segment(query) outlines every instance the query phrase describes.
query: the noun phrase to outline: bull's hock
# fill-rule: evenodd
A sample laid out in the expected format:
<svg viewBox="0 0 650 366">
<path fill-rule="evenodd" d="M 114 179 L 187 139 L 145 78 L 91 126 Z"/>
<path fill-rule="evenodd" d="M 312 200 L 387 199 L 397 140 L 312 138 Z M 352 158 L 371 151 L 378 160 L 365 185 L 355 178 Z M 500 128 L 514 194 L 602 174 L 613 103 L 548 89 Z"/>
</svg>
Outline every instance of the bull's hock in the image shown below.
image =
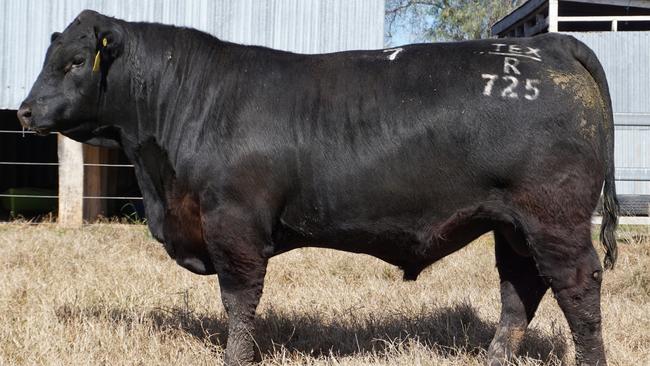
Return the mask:
<svg viewBox="0 0 650 366">
<path fill-rule="evenodd" d="M 53 35 L 42 72 L 23 104 L 22 125 L 45 134 L 54 130 L 78 142 L 121 148 L 133 164 L 143 196 L 149 229 L 178 264 L 199 275 L 217 274 L 229 329 L 225 361 L 229 365 L 245 364 L 254 360 L 255 310 L 261 297 L 268 258 L 304 246 L 325 247 L 375 256 L 402 269 L 406 280 L 415 280 L 424 268 L 465 246 L 484 233 L 494 231 L 502 304 L 501 319 L 487 353 L 492 366 L 511 360 L 544 294 L 551 288 L 571 328 L 578 364 L 606 365 L 601 333 L 600 288 L 603 268 L 591 241 L 591 217 L 603 189 L 601 239 L 605 252 L 605 269 L 616 263 L 615 227 L 619 208 L 615 196 L 612 109 L 605 73 L 593 52 L 573 37 L 551 34 L 528 38 L 408 45 L 394 49 L 306 55 L 226 42 L 195 30 L 151 23 L 131 23 L 85 10 L 60 34 Z"/>
</svg>

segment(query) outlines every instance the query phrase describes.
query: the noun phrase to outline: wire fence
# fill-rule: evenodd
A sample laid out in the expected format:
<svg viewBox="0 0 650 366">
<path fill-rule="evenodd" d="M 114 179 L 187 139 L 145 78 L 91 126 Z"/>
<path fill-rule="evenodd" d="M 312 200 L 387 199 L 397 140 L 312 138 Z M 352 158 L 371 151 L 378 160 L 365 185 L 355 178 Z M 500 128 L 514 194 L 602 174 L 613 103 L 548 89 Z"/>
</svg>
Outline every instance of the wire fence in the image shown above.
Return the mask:
<svg viewBox="0 0 650 366">
<path fill-rule="evenodd" d="M 17 162 L 13 161 L 9 162 L 0 161 L 0 165 L 15 165 L 38 166 L 59 166 L 59 163 L 35 162 Z M 135 167 L 131 164 L 116 164 L 94 163 L 83 163 L 84 167 L 109 167 L 130 168 Z"/>
<path fill-rule="evenodd" d="M 12 193 L 0 192 L 0 198 L 17 199 L 57 200 L 60 197 L 56 194 L 34 194 Z M 81 198 L 85 200 L 96 200 L 119 201 L 141 201 L 144 199 L 140 196 L 114 195 L 85 195 Z M 40 167 L 57 167 L 61 164 L 57 162 L 32 162 L 10 161 L 0 161 L 0 166 L 17 166 Z M 131 164 L 119 164 L 97 163 L 84 163 L 83 167 L 104 168 L 126 168 L 131 169 L 135 166 Z M 0 130 L 0 133 L 23 133 L 20 131 L 8 131 Z M 25 133 L 34 133 L 30 131 L 25 131 Z"/>
<path fill-rule="evenodd" d="M 137 196 L 83 196 L 83 199 L 90 199 L 111 200 L 141 200 L 144 198 Z M 0 197 L 15 198 L 33 198 L 54 199 L 58 199 L 58 195 L 36 195 L 14 194 L 0 194 Z"/>
<path fill-rule="evenodd" d="M 59 166 L 59 163 L 30 162 L 14 161 L 0 161 L 0 165 L 19 166 Z M 83 196 L 83 199 L 96 200 L 142 200 L 142 196 Z M 57 199 L 60 197 L 56 195 L 24 194 L 12 194 L 0 193 L 0 197 L 15 198 L 34 198 L 53 199 Z M 120 168 L 133 168 L 133 164 L 112 164 L 90 163 L 84 163 L 84 167 Z"/>
</svg>

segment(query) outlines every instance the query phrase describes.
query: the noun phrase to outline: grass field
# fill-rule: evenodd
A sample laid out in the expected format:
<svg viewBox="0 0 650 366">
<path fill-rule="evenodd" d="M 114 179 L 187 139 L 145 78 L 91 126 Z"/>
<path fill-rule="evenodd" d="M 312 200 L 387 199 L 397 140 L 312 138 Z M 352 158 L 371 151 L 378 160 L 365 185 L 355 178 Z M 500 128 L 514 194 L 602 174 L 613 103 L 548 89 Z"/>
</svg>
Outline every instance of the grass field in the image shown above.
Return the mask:
<svg viewBox="0 0 650 366">
<path fill-rule="evenodd" d="M 64 230 L 50 224 L 36 225 L 16 223 L 0 225 L 0 365 L 197 365 L 220 364 L 225 341 L 226 323 L 215 277 L 194 276 L 169 259 L 161 246 L 151 239 L 145 227 L 109 224 L 90 225 L 78 230 Z M 499 315 L 498 279 L 494 265 L 492 237 L 486 235 L 464 249 L 429 267 L 416 282 L 402 282 L 400 270 L 371 257 L 320 249 L 300 249 L 272 259 L 261 304 L 258 309 L 258 346 L 265 365 L 482 365 Z M 609 360 L 611 365 L 650 365 L 650 240 L 645 229 L 620 232 L 618 268 L 605 274 L 603 294 L 604 335 Z M 551 294 L 547 294 L 527 335 L 517 364 L 529 365 L 573 363 L 573 348 L 566 322 Z"/>
</svg>

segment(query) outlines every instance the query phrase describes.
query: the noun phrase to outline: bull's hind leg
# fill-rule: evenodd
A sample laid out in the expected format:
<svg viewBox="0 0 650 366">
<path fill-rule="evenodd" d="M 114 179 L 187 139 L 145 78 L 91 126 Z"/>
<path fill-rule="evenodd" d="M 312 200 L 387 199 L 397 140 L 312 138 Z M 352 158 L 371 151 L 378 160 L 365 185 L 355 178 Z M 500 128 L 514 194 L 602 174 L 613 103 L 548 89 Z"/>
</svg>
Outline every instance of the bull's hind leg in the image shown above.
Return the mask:
<svg viewBox="0 0 650 366">
<path fill-rule="evenodd" d="M 586 222 L 574 228 L 563 230 L 555 226 L 549 227 L 539 231 L 532 235 L 535 258 L 540 271 L 550 284 L 556 299 L 566 318 L 572 333 L 576 354 L 576 365 L 606 365 L 606 361 L 601 332 L 600 294 L 602 275 L 602 268 L 595 250 L 591 241 L 590 228 L 590 223 Z"/>
<path fill-rule="evenodd" d="M 222 301 L 228 317 L 228 335 L 225 356 L 225 365 L 244 365 L 251 364 L 255 359 L 254 320 L 257 306 L 261 298 L 267 263 L 267 259 L 263 255 L 264 242 L 263 237 L 254 227 L 242 211 L 230 209 L 220 209 L 216 213 L 203 216 L 204 230 L 208 246 L 219 280 Z"/>
<path fill-rule="evenodd" d="M 488 350 L 488 362 L 489 366 L 506 365 L 511 359 L 513 354 L 516 353 L 523 338 L 526 329 L 548 287 L 544 280 L 540 276 L 533 258 L 521 252 L 526 250 L 526 240 L 521 234 L 510 228 L 494 231 L 496 259 L 496 263 L 500 278 L 501 302 L 501 316 L 497 330 Z"/>
</svg>

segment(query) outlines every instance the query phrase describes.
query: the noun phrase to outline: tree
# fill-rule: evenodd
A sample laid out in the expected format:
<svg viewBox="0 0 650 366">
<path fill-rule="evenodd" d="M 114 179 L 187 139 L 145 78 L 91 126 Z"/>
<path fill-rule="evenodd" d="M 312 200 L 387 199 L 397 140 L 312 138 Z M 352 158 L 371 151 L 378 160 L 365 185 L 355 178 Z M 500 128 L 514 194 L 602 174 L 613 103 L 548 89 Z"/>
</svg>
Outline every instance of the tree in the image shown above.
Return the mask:
<svg viewBox="0 0 650 366">
<path fill-rule="evenodd" d="M 417 41 L 454 41 L 470 39 L 486 38 L 490 37 L 490 27 L 497 21 L 521 4 L 524 0 L 386 0 L 385 20 L 386 28 L 385 36 L 387 43 L 391 43 L 395 31 L 409 29 Z"/>
</svg>

